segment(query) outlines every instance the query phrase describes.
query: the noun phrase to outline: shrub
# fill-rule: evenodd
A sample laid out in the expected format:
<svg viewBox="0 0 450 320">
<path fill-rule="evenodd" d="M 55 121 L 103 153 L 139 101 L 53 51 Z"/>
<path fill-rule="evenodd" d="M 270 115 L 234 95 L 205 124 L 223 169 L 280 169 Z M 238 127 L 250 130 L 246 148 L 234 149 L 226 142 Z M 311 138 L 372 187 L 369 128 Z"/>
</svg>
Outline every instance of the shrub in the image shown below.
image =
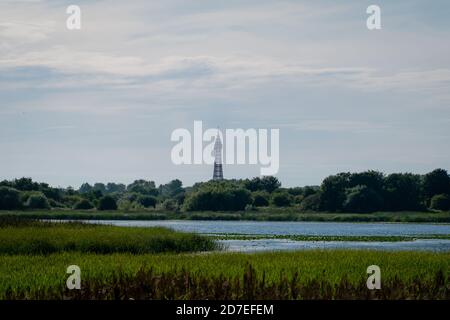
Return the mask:
<svg viewBox="0 0 450 320">
<path fill-rule="evenodd" d="M 197 191 L 190 193 L 185 202 L 184 206 L 187 211 L 203 210 L 220 211 L 227 211 L 244 210 L 246 205 L 252 203 L 251 193 L 246 189 L 227 183 L 229 182 L 213 182 L 203 186 Z"/>
<path fill-rule="evenodd" d="M 19 209 L 21 206 L 20 196 L 20 192 L 17 190 L 13 188 L 1 186 L 0 189 L 0 210 L 12 210 Z"/>
<path fill-rule="evenodd" d="M 295 195 L 294 197 L 293 195 L 293 200 L 294 204 L 299 205 L 301 204 L 305 197 L 302 195 Z"/>
<path fill-rule="evenodd" d="M 269 194 L 266 192 L 256 192 L 252 193 L 253 202 L 253 206 L 257 207 L 261 207 L 268 206 L 269 204 Z"/>
<path fill-rule="evenodd" d="M 94 208 L 93 204 L 88 200 L 87 199 L 83 199 L 81 200 L 75 204 L 73 208 L 77 210 L 88 210 Z"/>
<path fill-rule="evenodd" d="M 117 205 L 116 200 L 112 197 L 107 195 L 107 196 L 102 197 L 99 202 L 98 209 L 99 210 L 117 210 Z"/>
<path fill-rule="evenodd" d="M 79 202 L 83 200 L 84 199 L 80 197 L 75 195 L 68 195 L 63 197 L 62 202 L 68 207 L 73 207 Z"/>
<path fill-rule="evenodd" d="M 300 209 L 304 211 L 319 211 L 320 209 L 321 200 L 320 197 L 320 193 L 315 193 L 304 198 L 301 203 L 300 205 Z"/>
<path fill-rule="evenodd" d="M 292 201 L 292 197 L 289 193 L 285 192 L 276 192 L 278 193 L 274 193 L 272 197 L 272 202 L 275 206 L 280 207 L 286 207 L 291 205 Z"/>
<path fill-rule="evenodd" d="M 173 211 L 179 210 L 178 209 L 178 204 L 176 200 L 172 199 L 166 199 L 161 205 L 164 210 Z"/>
<path fill-rule="evenodd" d="M 53 199 L 49 199 L 49 203 L 52 208 L 65 208 L 65 205 L 64 204 L 57 201 Z"/>
<path fill-rule="evenodd" d="M 156 206 L 157 202 L 157 198 L 153 196 L 142 195 L 137 198 L 137 202 L 141 205 L 146 208 L 153 207 L 153 208 Z"/>
<path fill-rule="evenodd" d="M 42 194 L 31 194 L 26 202 L 26 207 L 30 208 L 31 209 L 49 209 L 50 207 L 50 205 L 48 199 Z"/>
<path fill-rule="evenodd" d="M 432 197 L 431 202 L 431 207 L 432 209 L 445 211 L 450 210 L 450 196 L 446 194 L 440 194 Z"/>
<path fill-rule="evenodd" d="M 247 204 L 245 207 L 245 211 L 257 211 L 258 209 L 252 204 Z"/>
</svg>

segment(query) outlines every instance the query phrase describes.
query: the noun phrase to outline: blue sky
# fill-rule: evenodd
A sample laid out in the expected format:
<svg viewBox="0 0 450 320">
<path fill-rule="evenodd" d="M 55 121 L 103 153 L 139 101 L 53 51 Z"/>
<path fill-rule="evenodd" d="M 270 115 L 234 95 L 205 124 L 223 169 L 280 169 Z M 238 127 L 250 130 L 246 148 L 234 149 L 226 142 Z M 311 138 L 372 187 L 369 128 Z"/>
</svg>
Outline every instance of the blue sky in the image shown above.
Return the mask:
<svg viewBox="0 0 450 320">
<path fill-rule="evenodd" d="M 170 158 L 171 147 L 170 134 L 176 128 L 193 129 L 193 120 L 202 120 L 205 127 L 238 128 L 280 128 L 280 170 L 277 176 L 285 186 L 319 184 L 325 176 L 339 172 L 374 169 L 386 172 L 411 172 L 424 173 L 437 167 L 450 168 L 450 29 L 448 1 L 362 1 L 101 1 L 77 1 L 1 0 L 0 5 L 0 180 L 26 176 L 60 186 L 79 186 L 82 182 L 111 181 L 128 183 L 140 177 L 162 183 L 178 177 L 187 185 L 211 178 L 213 167 L 205 165 L 174 166 Z M 259 175 L 259 165 L 225 166 L 224 173 L 226 178 L 244 178 Z M 67 31 L 65 9 L 71 4 L 80 5 L 82 12 L 82 30 Z M 366 28 L 366 7 L 374 3 L 381 7 L 382 30 L 370 31 Z"/>
</svg>

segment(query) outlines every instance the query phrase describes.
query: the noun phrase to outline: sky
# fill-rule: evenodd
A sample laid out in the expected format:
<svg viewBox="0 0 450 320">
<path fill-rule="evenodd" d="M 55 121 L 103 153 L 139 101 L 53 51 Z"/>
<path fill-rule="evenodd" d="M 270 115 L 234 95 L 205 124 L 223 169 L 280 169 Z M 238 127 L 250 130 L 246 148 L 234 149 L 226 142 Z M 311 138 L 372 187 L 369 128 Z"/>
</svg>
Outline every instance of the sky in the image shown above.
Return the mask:
<svg viewBox="0 0 450 320">
<path fill-rule="evenodd" d="M 393 1 L 292 1 L 242 0 L 212 1 L 172 0 L 165 1 L 73 0 L 0 0 L 0 180 L 27 177 L 62 187 L 79 186 L 84 182 L 114 182 L 129 183 L 136 179 L 154 180 L 159 184 L 178 178 L 188 185 L 212 178 L 212 165 L 174 165 L 171 160 L 171 133 L 178 128 L 193 130 L 194 120 L 203 121 L 204 128 L 280 129 L 280 168 L 277 176 L 284 186 L 318 185 L 328 175 L 346 171 L 379 170 L 386 173 L 399 172 L 425 173 L 439 167 L 449 169 L 450 159 L 450 2 L 405 0 Z M 224 165 L 224 178 L 251 178 L 260 174 L 260 165 Z M 381 9 L 381 30 L 368 30 L 366 7 L 376 3 Z M 78 5 L 81 9 L 81 30 L 67 30 L 68 5 Z"/>
</svg>

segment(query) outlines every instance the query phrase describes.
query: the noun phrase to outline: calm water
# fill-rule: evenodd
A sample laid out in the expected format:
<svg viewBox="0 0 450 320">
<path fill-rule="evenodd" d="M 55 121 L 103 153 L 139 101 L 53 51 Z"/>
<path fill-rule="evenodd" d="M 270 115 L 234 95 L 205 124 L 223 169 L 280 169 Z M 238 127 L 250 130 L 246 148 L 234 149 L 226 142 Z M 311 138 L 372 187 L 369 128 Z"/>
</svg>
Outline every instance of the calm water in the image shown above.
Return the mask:
<svg viewBox="0 0 450 320">
<path fill-rule="evenodd" d="M 90 220 L 91 223 L 110 224 L 120 226 L 136 226 L 141 227 L 162 226 L 171 228 L 178 231 L 195 232 L 205 234 L 213 233 L 224 234 L 254 234 L 277 235 L 337 235 L 360 236 L 397 236 L 437 234 L 450 234 L 450 224 L 445 225 L 431 224 L 412 224 L 390 223 L 358 223 L 314 222 L 296 222 L 244 221 L 209 221 L 175 220 L 141 221 L 107 220 Z"/>
<path fill-rule="evenodd" d="M 229 251 L 251 252 L 256 251 L 281 250 L 296 250 L 319 249 L 370 249 L 394 251 L 416 250 L 427 251 L 450 251 L 450 240 L 433 239 L 429 240 L 421 239 L 413 241 L 395 242 L 370 242 L 336 241 L 294 241 L 286 239 L 259 239 L 257 240 L 228 240 L 220 241 L 225 247 Z"/>
<path fill-rule="evenodd" d="M 171 228 L 175 230 L 205 234 L 231 234 L 298 235 L 338 236 L 342 235 L 353 236 L 406 236 L 440 234 L 450 234 L 450 224 L 412 224 L 390 223 L 346 223 L 324 222 L 301 222 L 239 221 L 206 221 L 172 220 L 147 221 L 89 220 L 90 223 L 108 224 L 119 226 L 132 226 L 143 227 L 162 226 Z M 442 240 L 438 239 L 395 242 L 362 242 L 340 241 L 295 241 L 284 239 L 261 239 L 259 240 L 228 240 L 220 241 L 231 251 L 289 250 L 297 250 L 321 248 L 342 248 L 396 250 L 417 250 L 450 251 L 450 240 Z"/>
</svg>

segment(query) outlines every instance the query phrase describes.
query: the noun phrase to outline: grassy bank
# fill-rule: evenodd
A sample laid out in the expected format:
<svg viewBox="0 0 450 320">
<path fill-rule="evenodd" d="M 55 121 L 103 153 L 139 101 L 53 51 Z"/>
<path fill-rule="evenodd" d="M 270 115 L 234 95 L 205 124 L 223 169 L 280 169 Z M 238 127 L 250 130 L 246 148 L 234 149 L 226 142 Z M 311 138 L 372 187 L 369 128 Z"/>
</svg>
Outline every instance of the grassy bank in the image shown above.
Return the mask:
<svg viewBox="0 0 450 320">
<path fill-rule="evenodd" d="M 103 211 L 89 210 L 85 211 L 69 210 L 22 211 L 0 211 L 0 215 L 11 215 L 41 219 L 64 219 L 81 220 L 85 219 L 112 220 L 161 220 L 170 219 L 193 220 L 239 220 L 262 221 L 303 221 L 346 222 L 385 222 L 450 223 L 450 212 L 378 212 L 367 214 L 341 213 L 305 212 L 300 212 L 296 209 L 290 208 L 283 209 L 279 208 L 265 208 L 258 211 L 222 212 L 179 212 L 148 210 L 149 211 Z"/>
<path fill-rule="evenodd" d="M 116 253 L 123 252 L 136 254 L 170 252 L 190 252 L 212 250 L 219 248 L 211 238 L 195 234 L 178 232 L 165 228 L 125 228 L 101 225 L 93 225 L 78 223 L 58 223 L 42 222 L 11 218 L 2 218 L 0 222 L 0 254 L 16 255 L 21 254 L 47 254 L 59 252 L 75 251 L 85 253 Z"/>
<path fill-rule="evenodd" d="M 449 289 L 450 253 L 351 251 L 334 250 L 326 251 L 313 251 L 243 254 L 232 253 L 192 254 L 135 255 L 129 254 L 114 254 L 102 255 L 71 252 L 48 255 L 0 255 L 0 299 L 6 299 L 148 299 L 334 299 L 338 298 L 357 299 L 377 298 L 384 299 L 450 299 Z M 82 290 L 66 290 L 65 283 L 67 278 L 66 267 L 73 264 L 80 266 L 82 278 Z M 376 264 L 381 268 L 382 290 L 368 290 L 366 286 L 366 267 Z"/>
</svg>

